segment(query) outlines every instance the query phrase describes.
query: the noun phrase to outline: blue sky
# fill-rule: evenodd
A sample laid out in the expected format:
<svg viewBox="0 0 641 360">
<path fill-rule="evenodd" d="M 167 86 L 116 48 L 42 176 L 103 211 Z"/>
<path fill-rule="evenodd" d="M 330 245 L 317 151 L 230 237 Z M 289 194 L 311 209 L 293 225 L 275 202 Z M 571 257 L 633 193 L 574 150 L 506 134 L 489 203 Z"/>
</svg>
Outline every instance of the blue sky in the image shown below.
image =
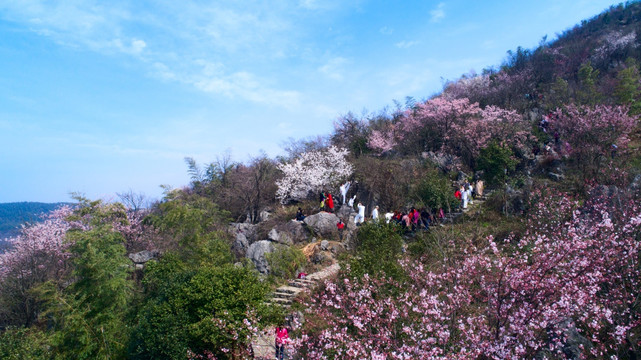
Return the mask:
<svg viewBox="0 0 641 360">
<path fill-rule="evenodd" d="M 440 91 L 444 79 L 454 79 L 470 71 L 500 64 L 508 51 L 520 45 L 531 49 L 547 34 L 549 38 L 619 2 L 595 0 L 483 1 L 343 1 L 339 0 L 261 1 L 181 1 L 7 0 L 0 2 L 0 202 L 29 201 L 68 201 L 70 191 L 84 192 L 89 198 L 115 199 L 115 193 L 132 190 L 156 199 L 161 196 L 161 183 L 176 187 L 189 183 L 184 157 L 189 155 L 204 164 L 229 150 L 235 160 L 243 161 L 262 150 L 272 157 L 281 152 L 280 144 L 289 137 L 299 138 L 330 133 L 335 117 L 348 112 L 376 111 L 410 95 L 420 100 Z"/>
</svg>

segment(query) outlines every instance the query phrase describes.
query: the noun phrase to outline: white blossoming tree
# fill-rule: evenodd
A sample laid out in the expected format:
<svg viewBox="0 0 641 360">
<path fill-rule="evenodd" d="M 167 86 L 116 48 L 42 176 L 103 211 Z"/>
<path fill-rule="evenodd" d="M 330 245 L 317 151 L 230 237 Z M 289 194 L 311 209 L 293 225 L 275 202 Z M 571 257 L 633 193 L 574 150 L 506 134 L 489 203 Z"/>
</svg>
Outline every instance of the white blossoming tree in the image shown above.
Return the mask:
<svg viewBox="0 0 641 360">
<path fill-rule="evenodd" d="M 279 168 L 284 174 L 283 178 L 276 183 L 278 187 L 276 195 L 282 204 L 292 200 L 301 200 L 307 198 L 310 194 L 331 189 L 329 188 L 337 187 L 340 182 L 346 180 L 353 172 L 353 167 L 347 160 L 348 150 L 334 146 L 328 148 L 323 150 L 306 152 L 292 162 L 279 165 Z"/>
</svg>

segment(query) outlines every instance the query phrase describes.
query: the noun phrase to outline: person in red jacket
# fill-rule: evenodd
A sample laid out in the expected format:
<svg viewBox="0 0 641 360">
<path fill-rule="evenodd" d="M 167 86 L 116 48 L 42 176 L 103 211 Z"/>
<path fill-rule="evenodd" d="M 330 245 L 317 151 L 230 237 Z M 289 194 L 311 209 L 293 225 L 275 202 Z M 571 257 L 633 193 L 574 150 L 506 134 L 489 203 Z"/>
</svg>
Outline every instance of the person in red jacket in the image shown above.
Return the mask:
<svg viewBox="0 0 641 360">
<path fill-rule="evenodd" d="M 329 210 L 329 212 L 333 213 L 334 211 L 334 203 L 333 198 L 331 194 L 332 193 L 327 193 L 327 203 Z"/>
<path fill-rule="evenodd" d="M 339 238 L 342 243 L 343 239 L 343 234 L 345 225 L 343 221 L 339 218 L 339 220 L 337 224 L 338 234 L 339 232 Z"/>
<path fill-rule="evenodd" d="M 289 341 L 288 330 L 283 326 L 277 326 L 275 332 L 276 338 L 275 336 L 276 359 L 281 360 L 285 359 L 284 358 L 285 344 Z"/>
</svg>

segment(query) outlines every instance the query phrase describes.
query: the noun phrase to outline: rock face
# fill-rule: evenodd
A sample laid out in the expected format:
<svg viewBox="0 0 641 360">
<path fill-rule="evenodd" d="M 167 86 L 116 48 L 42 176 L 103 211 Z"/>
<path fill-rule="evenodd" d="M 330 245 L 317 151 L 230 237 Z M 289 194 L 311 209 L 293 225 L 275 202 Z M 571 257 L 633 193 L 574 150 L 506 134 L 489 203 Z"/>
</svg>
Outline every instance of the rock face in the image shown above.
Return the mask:
<svg viewBox="0 0 641 360">
<path fill-rule="evenodd" d="M 263 274 L 269 274 L 270 269 L 265 254 L 270 253 L 274 251 L 274 247 L 272 242 L 268 240 L 262 240 L 254 243 L 249 246 L 246 253 L 246 257 L 250 259 L 254 264 L 259 272 Z"/>
<path fill-rule="evenodd" d="M 338 223 L 339 219 L 336 215 L 331 213 L 325 212 L 321 212 L 316 214 L 308 216 L 304 219 L 305 224 L 316 234 L 324 238 L 331 238 L 338 239 L 338 232 L 336 224 Z"/>
<path fill-rule="evenodd" d="M 304 223 L 299 221 L 291 220 L 286 223 L 280 224 L 270 230 L 268 234 L 268 239 L 282 244 L 291 245 L 295 243 L 303 243 L 308 241 L 309 237 L 309 232 L 306 228 Z"/>
<path fill-rule="evenodd" d="M 136 264 L 143 264 L 149 261 L 158 257 L 160 253 L 156 250 L 152 251 L 145 250 L 137 253 L 132 253 L 127 256 Z"/>
<path fill-rule="evenodd" d="M 240 257 L 245 256 L 247 250 L 250 245 L 258 240 L 257 235 L 258 226 L 253 224 L 245 223 L 231 223 L 227 231 L 235 238 L 232 244 L 232 251 Z"/>
</svg>

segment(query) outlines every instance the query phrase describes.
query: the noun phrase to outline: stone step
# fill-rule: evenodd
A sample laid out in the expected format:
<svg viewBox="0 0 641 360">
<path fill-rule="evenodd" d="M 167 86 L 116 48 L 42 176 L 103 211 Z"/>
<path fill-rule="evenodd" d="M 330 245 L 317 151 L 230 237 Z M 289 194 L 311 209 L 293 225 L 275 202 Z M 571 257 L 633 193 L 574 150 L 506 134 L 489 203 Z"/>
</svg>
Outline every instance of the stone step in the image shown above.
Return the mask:
<svg viewBox="0 0 641 360">
<path fill-rule="evenodd" d="M 272 299 L 273 298 L 288 299 L 292 299 L 296 297 L 296 294 L 284 293 L 275 292 L 271 294 Z"/>
<path fill-rule="evenodd" d="M 312 281 L 305 280 L 299 279 L 294 279 L 296 280 L 291 280 L 288 284 L 289 286 L 301 288 L 310 288 L 316 286 L 316 282 Z"/>
<path fill-rule="evenodd" d="M 301 291 L 301 288 L 300 287 L 288 286 L 281 286 L 274 291 L 276 291 L 284 293 L 297 294 Z"/>
</svg>

